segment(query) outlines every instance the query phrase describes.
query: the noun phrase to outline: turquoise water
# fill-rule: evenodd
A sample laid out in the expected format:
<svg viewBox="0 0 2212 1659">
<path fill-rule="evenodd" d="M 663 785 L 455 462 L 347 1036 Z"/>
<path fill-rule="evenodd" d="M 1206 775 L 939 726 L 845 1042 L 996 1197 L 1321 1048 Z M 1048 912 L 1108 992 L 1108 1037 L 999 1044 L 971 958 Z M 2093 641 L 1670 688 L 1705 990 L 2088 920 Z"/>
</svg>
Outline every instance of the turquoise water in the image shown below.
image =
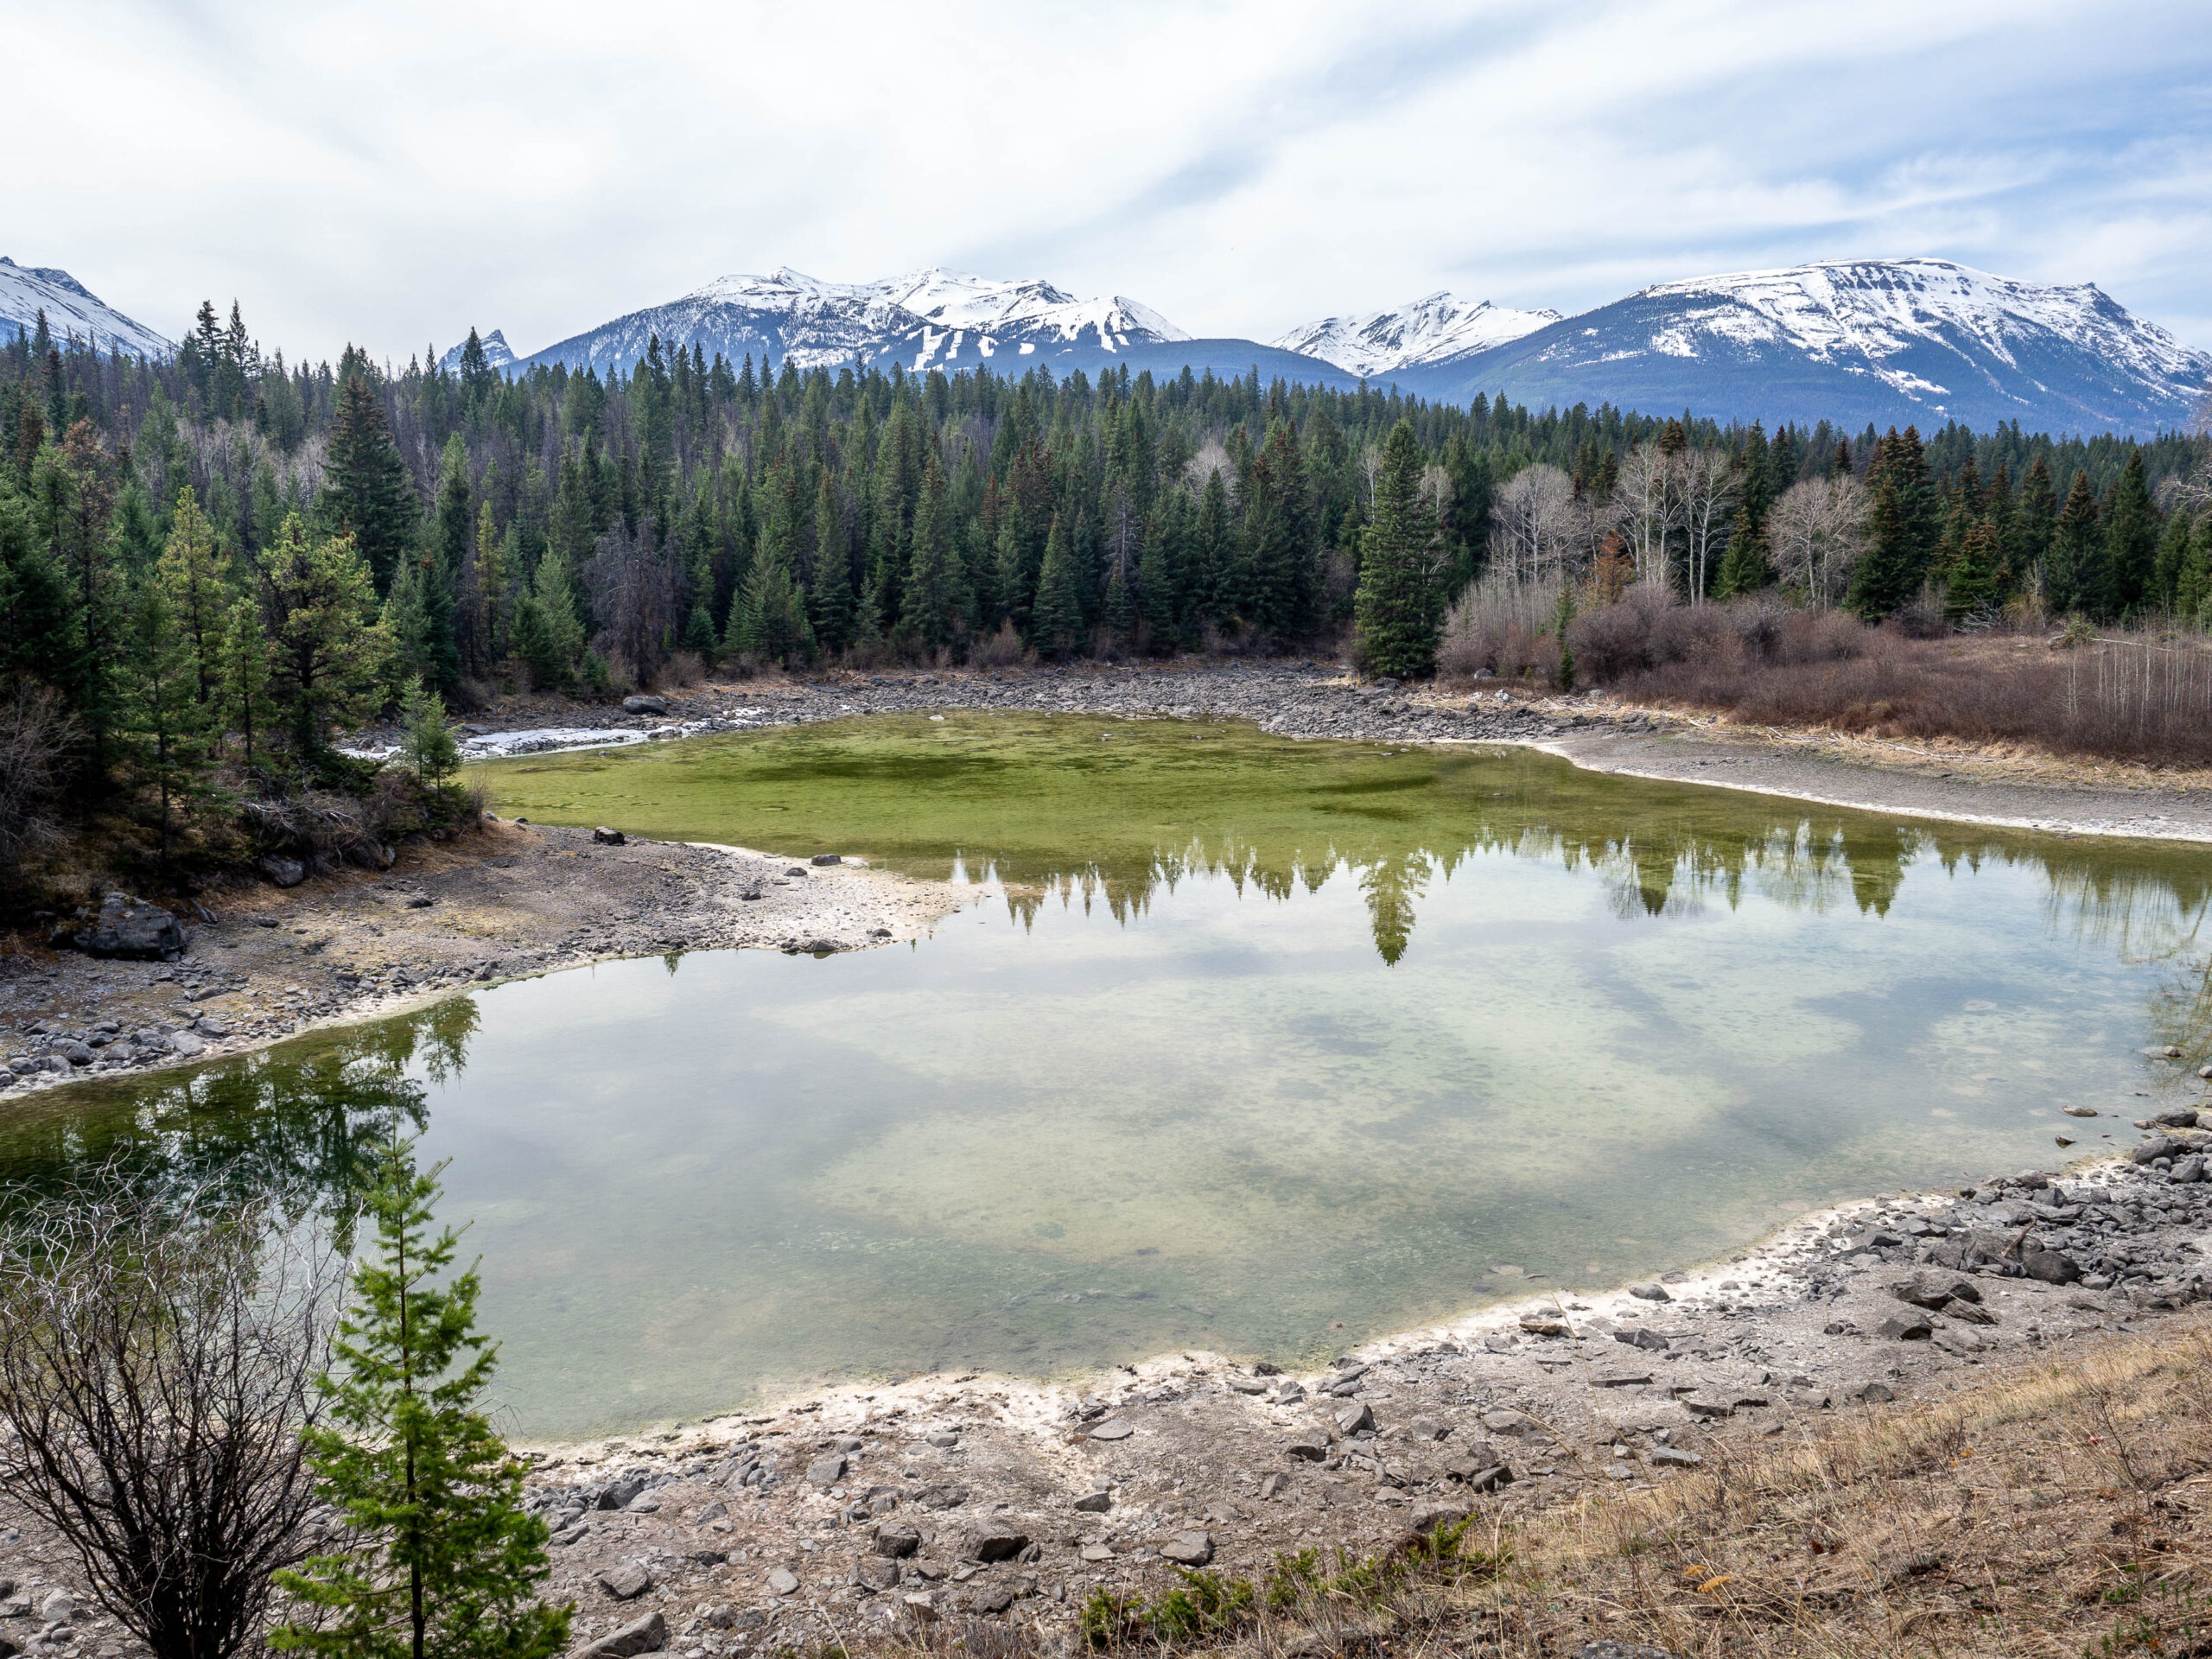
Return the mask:
<svg viewBox="0 0 2212 1659">
<path fill-rule="evenodd" d="M 982 1367 L 1040 1374 L 1196 1345 L 1289 1360 L 1536 1287 L 1602 1286 L 1725 1251 L 1808 1205 L 2058 1161 L 2058 1131 L 2095 1148 L 2107 1125 L 2063 1117 L 2069 1103 L 2133 1113 L 2177 1069 L 2139 1053 L 2150 1043 L 2205 1046 L 2202 856 L 2187 849 L 1959 833 L 1745 797 L 1593 779 L 1522 754 L 1466 763 L 1513 787 L 1447 834 L 1428 813 L 1358 860 L 1307 852 L 1288 875 L 1223 836 L 1161 846 L 1145 880 L 1109 881 L 1077 856 L 1001 887 L 985 843 L 947 847 L 974 900 L 918 944 L 825 958 L 729 951 L 611 964 L 487 989 L 427 1013 L 156 1079 L 91 1086 L 19 1109 L 0 1130 L 0 1170 L 36 1180 L 119 1155 L 156 1179 L 227 1161 L 236 1179 L 340 1211 L 360 1147 L 397 1124 L 447 1164 L 445 1216 L 471 1221 L 511 1427 L 565 1435 L 705 1414 L 821 1379 Z M 1593 815 L 1668 826 L 1639 846 L 1592 830 Z"/>
</svg>

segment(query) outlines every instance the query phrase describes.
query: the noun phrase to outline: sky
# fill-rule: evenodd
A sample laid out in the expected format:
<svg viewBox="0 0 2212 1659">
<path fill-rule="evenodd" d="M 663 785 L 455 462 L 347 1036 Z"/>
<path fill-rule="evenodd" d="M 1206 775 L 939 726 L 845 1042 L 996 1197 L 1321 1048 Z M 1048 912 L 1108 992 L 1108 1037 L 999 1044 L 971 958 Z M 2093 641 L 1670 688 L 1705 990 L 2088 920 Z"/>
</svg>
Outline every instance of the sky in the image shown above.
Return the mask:
<svg viewBox="0 0 2212 1659">
<path fill-rule="evenodd" d="M 2088 282 L 2201 348 L 2212 336 L 2212 11 L 2203 0 L 1665 0 L 1319 5 L 1293 0 L 1097 3 L 607 3 L 276 0 L 0 0 L 0 38 L 40 73 L 10 77 L 13 163 L 0 175 L 0 254 L 67 270 L 115 308 L 175 338 L 202 298 L 237 302 L 264 347 L 320 359 L 355 341 L 392 360 L 499 327 L 521 353 L 728 274 L 791 268 L 848 283 L 932 264 L 1140 299 L 1195 334 L 1269 338 L 1313 317 L 1381 308 L 1436 290 L 1574 313 L 1660 281 L 1825 258 L 1934 255 L 2031 281 Z"/>
</svg>

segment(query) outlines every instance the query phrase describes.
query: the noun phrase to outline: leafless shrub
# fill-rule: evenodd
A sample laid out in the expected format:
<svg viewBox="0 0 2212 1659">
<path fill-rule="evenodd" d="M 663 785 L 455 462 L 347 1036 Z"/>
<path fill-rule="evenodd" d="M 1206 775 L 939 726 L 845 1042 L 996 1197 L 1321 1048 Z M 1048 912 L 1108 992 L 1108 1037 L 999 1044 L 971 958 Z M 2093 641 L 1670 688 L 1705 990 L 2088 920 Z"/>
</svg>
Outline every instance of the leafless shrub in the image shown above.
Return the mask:
<svg viewBox="0 0 2212 1659">
<path fill-rule="evenodd" d="M 677 598 L 680 589 L 674 544 L 658 545 L 652 521 L 646 518 L 633 536 L 619 524 L 598 539 L 584 575 L 596 619 L 602 631 L 596 643 L 619 678 L 639 684 L 649 683 L 663 662 L 663 644 L 678 623 Z"/>
<path fill-rule="evenodd" d="M 270 1573 L 308 1554 L 315 1484 L 302 1461 L 301 1433 L 322 1409 L 314 1379 L 326 1364 L 340 1272 L 324 1241 L 285 1229 L 265 1205 L 208 1189 L 165 1206 L 113 1185 L 35 1201 L 16 1193 L 17 1219 L 0 1235 L 0 1490 L 58 1535 L 79 1561 L 93 1597 L 161 1659 L 225 1659 L 257 1640 L 270 1593 Z"/>
<path fill-rule="evenodd" d="M 1557 639 L 1549 633 L 1557 619 L 1563 579 L 1555 569 L 1536 580 L 1520 580 L 1506 570 L 1490 571 L 1466 590 L 1451 609 L 1439 652 L 1439 674 L 1447 680 L 1465 681 L 1490 675 L 1509 679 L 1550 679 L 1555 677 L 1559 655 Z"/>
<path fill-rule="evenodd" d="M 58 796 L 64 761 L 76 733 L 58 696 L 48 689 L 27 683 L 7 702 L 0 705 L 0 874 L 14 869 L 29 852 L 54 840 L 57 830 L 48 814 Z"/>
<path fill-rule="evenodd" d="M 696 652 L 678 650 L 671 654 L 658 676 L 656 685 L 663 687 L 687 687 L 698 683 L 704 676 L 704 663 Z"/>
<path fill-rule="evenodd" d="M 422 827 L 421 788 L 396 767 L 378 772 L 366 796 L 359 799 L 327 791 L 308 791 L 286 797 L 245 802 L 240 810 L 257 847 L 264 851 L 296 855 L 324 868 L 346 861 L 367 868 L 383 868 L 388 861 L 383 850 L 393 841 Z"/>
<path fill-rule="evenodd" d="M 1035 658 L 1026 648 L 1010 620 L 1003 623 L 997 632 L 976 643 L 970 651 L 969 662 L 972 666 L 988 669 L 999 669 L 1018 665 Z"/>
</svg>

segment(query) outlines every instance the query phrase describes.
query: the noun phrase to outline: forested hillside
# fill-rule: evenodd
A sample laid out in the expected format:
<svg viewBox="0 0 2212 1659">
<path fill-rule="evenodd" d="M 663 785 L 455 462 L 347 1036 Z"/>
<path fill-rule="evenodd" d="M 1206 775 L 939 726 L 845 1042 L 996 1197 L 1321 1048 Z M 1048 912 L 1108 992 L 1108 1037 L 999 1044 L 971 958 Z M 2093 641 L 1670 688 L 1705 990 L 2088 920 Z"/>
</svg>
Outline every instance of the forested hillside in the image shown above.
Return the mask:
<svg viewBox="0 0 2212 1659">
<path fill-rule="evenodd" d="M 2190 547 L 2190 514 L 2159 515 L 2159 486 L 2200 464 L 2198 440 L 2054 442 L 2012 429 L 1886 436 L 1818 426 L 1773 433 L 1585 408 L 1538 415 L 1478 397 L 1464 410 L 1384 395 L 1198 376 L 805 372 L 652 347 L 632 374 L 494 370 L 474 336 L 450 371 L 431 352 L 398 372 L 350 350 L 335 364 L 291 364 L 208 306 L 173 359 L 97 354 L 39 330 L 0 347 L 0 649 L 17 728 L 45 734 L 1 787 L 24 802 L 56 780 L 168 843 L 181 803 L 364 785 L 334 752 L 331 735 L 426 688 L 458 710 L 508 689 L 603 691 L 654 680 L 680 653 L 728 670 L 1227 650 L 1334 648 L 1350 624 L 1391 429 L 1408 423 L 1389 533 L 1440 604 L 1490 565 L 1574 573 L 1625 549 L 1691 600 L 1791 580 L 1821 598 L 1770 543 L 1767 517 L 1796 485 L 1864 475 L 1868 549 L 1850 596 L 1870 616 L 1908 603 L 1931 577 L 1964 583 L 1982 611 L 2025 590 L 2105 614 L 2176 603 Z"/>
</svg>

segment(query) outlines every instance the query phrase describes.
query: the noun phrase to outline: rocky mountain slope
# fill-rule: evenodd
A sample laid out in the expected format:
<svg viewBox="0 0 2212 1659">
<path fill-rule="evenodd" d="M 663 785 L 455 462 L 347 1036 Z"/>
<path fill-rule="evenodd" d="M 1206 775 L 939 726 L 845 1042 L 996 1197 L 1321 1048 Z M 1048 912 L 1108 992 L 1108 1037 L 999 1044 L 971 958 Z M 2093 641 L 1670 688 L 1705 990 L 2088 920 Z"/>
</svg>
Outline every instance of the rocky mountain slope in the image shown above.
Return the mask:
<svg viewBox="0 0 2212 1659">
<path fill-rule="evenodd" d="M 66 270 L 56 268 L 20 266 L 5 256 L 0 256 L 0 334 L 12 339 L 19 325 L 25 334 L 35 334 L 37 315 L 43 310 L 50 333 L 58 342 L 72 334 L 97 341 L 100 350 L 120 349 L 131 355 L 164 357 L 175 352 L 175 343 L 105 304 Z"/>
</svg>

